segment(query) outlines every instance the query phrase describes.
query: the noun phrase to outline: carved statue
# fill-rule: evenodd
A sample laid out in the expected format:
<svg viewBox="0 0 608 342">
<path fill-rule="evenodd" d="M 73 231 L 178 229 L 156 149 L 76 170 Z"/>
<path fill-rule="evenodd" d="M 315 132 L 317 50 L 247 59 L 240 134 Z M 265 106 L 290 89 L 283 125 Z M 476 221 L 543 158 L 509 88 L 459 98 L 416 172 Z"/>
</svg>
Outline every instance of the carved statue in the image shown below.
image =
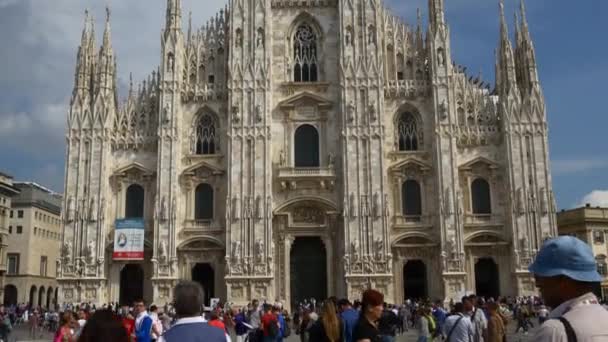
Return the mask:
<svg viewBox="0 0 608 342">
<path fill-rule="evenodd" d="M 345 33 L 345 44 L 348 46 L 352 45 L 352 32 L 350 28 L 348 28 Z"/>
<path fill-rule="evenodd" d="M 164 108 L 163 111 L 162 122 L 165 124 L 169 122 L 169 115 L 171 111 L 171 107 L 170 104 L 167 103 Z"/>
<path fill-rule="evenodd" d="M 519 238 L 520 250 L 521 251 L 526 253 L 529 251 L 528 247 L 527 238 L 523 236 Z"/>
<path fill-rule="evenodd" d="M 70 242 L 68 241 L 63 244 L 61 251 L 61 255 L 65 260 L 69 260 L 71 259 L 72 251 L 72 246 Z"/>
<path fill-rule="evenodd" d="M 237 106 L 233 106 L 232 111 L 232 119 L 233 123 L 239 123 L 240 121 L 240 117 L 239 108 Z"/>
<path fill-rule="evenodd" d="M 166 198 L 164 195 L 161 200 L 160 207 L 160 213 L 159 218 L 162 220 L 166 220 L 167 218 L 167 207 Z"/>
<path fill-rule="evenodd" d="M 93 198 L 90 200 L 88 217 L 90 221 L 96 221 L 97 219 L 97 213 L 96 202 L 94 198 Z"/>
<path fill-rule="evenodd" d="M 446 215 L 452 215 L 453 213 L 453 208 L 452 195 L 449 187 L 446 187 L 444 191 L 444 211 Z"/>
<path fill-rule="evenodd" d="M 388 194 L 385 194 L 384 197 L 384 213 L 385 217 L 390 217 L 391 215 L 391 211 L 390 209 L 391 203 L 390 203 Z"/>
<path fill-rule="evenodd" d="M 349 207 L 348 198 L 345 197 L 343 201 L 343 217 L 347 218 L 348 216 L 349 218 Z"/>
<path fill-rule="evenodd" d="M 444 50 L 440 48 L 437 51 L 438 64 L 439 66 L 443 66 L 445 63 L 445 59 Z"/>
<path fill-rule="evenodd" d="M 230 220 L 232 211 L 232 202 L 230 198 L 231 197 L 226 197 L 225 217 L 228 221 Z"/>
<path fill-rule="evenodd" d="M 375 103 L 372 103 L 368 108 L 370 120 L 371 121 L 373 122 L 377 120 L 377 116 L 376 107 Z"/>
<path fill-rule="evenodd" d="M 168 58 L 167 65 L 170 72 L 173 72 L 175 67 L 175 59 L 174 55 L 170 53 L 168 56 Z"/>
<path fill-rule="evenodd" d="M 262 219 L 263 217 L 263 201 L 261 196 L 259 194 L 256 198 L 256 214 L 258 219 Z"/>
<path fill-rule="evenodd" d="M 255 244 L 256 258 L 257 262 L 262 262 L 264 254 L 264 244 L 263 240 L 259 239 L 258 239 Z"/>
<path fill-rule="evenodd" d="M 281 150 L 279 154 L 279 164 L 281 167 L 285 167 L 286 165 L 286 155 L 284 150 Z"/>
<path fill-rule="evenodd" d="M 360 203 L 361 209 L 361 215 L 364 217 L 368 217 L 370 213 L 369 212 L 369 207 L 368 196 L 364 195 L 362 196 L 361 197 Z"/>
<path fill-rule="evenodd" d="M 328 164 L 329 168 L 334 168 L 335 158 L 333 153 L 331 151 L 328 155 Z"/>
<path fill-rule="evenodd" d="M 521 187 L 517 189 L 517 213 L 520 215 L 524 214 L 525 210 L 524 205 L 525 207 L 525 202 L 524 197 L 523 190 Z"/>
<path fill-rule="evenodd" d="M 256 121 L 258 122 L 262 122 L 263 120 L 263 116 L 262 109 L 261 105 L 257 104 L 255 108 L 256 117 Z"/>
<path fill-rule="evenodd" d="M 536 211 L 537 213 L 537 207 L 536 198 L 534 194 L 535 193 L 530 193 L 530 195 L 528 199 L 529 204 L 528 206 L 530 211 L 535 213 Z"/>
<path fill-rule="evenodd" d="M 540 193 L 541 198 L 540 199 L 541 213 L 543 214 L 547 214 L 549 210 L 548 200 L 547 199 L 548 195 L 546 190 L 547 189 L 543 188 Z"/>
<path fill-rule="evenodd" d="M 75 206 L 74 199 L 71 195 L 68 200 L 68 205 L 67 218 L 68 222 L 70 222 L 74 220 L 75 214 Z"/>
<path fill-rule="evenodd" d="M 241 45 L 242 47 L 243 40 L 242 31 L 241 29 L 237 29 L 236 32 L 236 37 L 235 42 L 236 40 L 236 45 L 240 47 Z"/>
<path fill-rule="evenodd" d="M 374 45 L 376 41 L 375 38 L 375 29 L 372 27 L 370 27 L 368 31 L 368 43 L 372 45 Z"/>
<path fill-rule="evenodd" d="M 275 244 L 274 240 L 271 240 L 270 245 L 270 256 L 273 257 L 274 257 L 275 253 Z"/>
<path fill-rule="evenodd" d="M 381 215 L 381 207 L 380 196 L 378 192 L 376 192 L 373 197 L 373 213 L 374 217 L 380 217 Z"/>
<path fill-rule="evenodd" d="M 232 215 L 235 219 L 239 219 L 241 214 L 240 204 L 240 200 L 238 195 L 233 198 L 233 205 L 232 207 L 233 211 Z"/>
<path fill-rule="evenodd" d="M 355 118 L 356 107 L 353 101 L 350 101 L 347 108 L 348 121 L 351 122 L 353 122 Z"/>
<path fill-rule="evenodd" d="M 105 217 L 105 198 L 102 198 L 100 204 L 98 216 L 100 221 L 103 221 Z"/>
<path fill-rule="evenodd" d="M 264 31 L 262 28 L 258 28 L 256 36 L 256 47 L 263 47 L 264 45 Z"/>
<path fill-rule="evenodd" d="M 374 242 L 375 256 L 378 260 L 382 259 L 383 253 L 384 244 L 382 239 L 380 238 L 376 238 Z"/>
<path fill-rule="evenodd" d="M 165 240 L 162 240 L 159 245 L 159 258 L 161 261 L 162 262 L 166 261 L 167 257 L 167 245 Z"/>
<path fill-rule="evenodd" d="M 457 207 L 458 205 L 458 211 L 459 215 L 462 215 L 464 212 L 464 198 L 461 190 L 458 190 L 457 193 L 458 198 L 458 202 Z"/>
<path fill-rule="evenodd" d="M 248 196 L 247 207 L 247 217 L 249 218 L 253 218 L 255 214 L 254 211 L 254 200 L 253 196 Z"/>
<path fill-rule="evenodd" d="M 267 218 L 270 219 L 272 219 L 273 214 L 272 205 L 272 200 L 271 196 L 267 196 L 266 201 Z"/>
<path fill-rule="evenodd" d="M 173 198 L 172 202 L 171 211 L 171 217 L 174 222 L 177 216 L 177 209 L 176 198 Z"/>
<path fill-rule="evenodd" d="M 236 261 L 240 261 L 242 257 L 242 246 L 240 241 L 233 241 L 232 244 L 232 256 L 235 262 Z"/>
<path fill-rule="evenodd" d="M 93 240 L 91 240 L 88 242 L 87 249 L 87 254 L 86 256 L 89 263 L 95 258 L 95 244 Z"/>
<path fill-rule="evenodd" d="M 358 261 L 360 257 L 359 250 L 359 241 L 360 240 L 356 239 L 355 240 L 351 242 L 351 247 L 353 259 L 356 261 Z"/>
<path fill-rule="evenodd" d="M 351 192 L 349 201 L 350 207 L 350 215 L 353 217 L 357 217 L 357 206 L 355 194 L 352 192 Z"/>
</svg>

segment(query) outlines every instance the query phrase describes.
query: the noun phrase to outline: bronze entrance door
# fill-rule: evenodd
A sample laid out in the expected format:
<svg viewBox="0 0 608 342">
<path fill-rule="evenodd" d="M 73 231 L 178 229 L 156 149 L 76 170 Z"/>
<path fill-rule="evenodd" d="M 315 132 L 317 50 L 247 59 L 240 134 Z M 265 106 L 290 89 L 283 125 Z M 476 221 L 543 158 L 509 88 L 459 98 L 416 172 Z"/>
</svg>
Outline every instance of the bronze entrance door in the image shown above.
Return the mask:
<svg viewBox="0 0 608 342">
<path fill-rule="evenodd" d="M 138 264 L 126 264 L 120 273 L 120 290 L 119 301 L 121 305 L 132 305 L 135 300 L 143 300 L 144 272 L 142 266 Z"/>
<path fill-rule="evenodd" d="M 215 279 L 214 270 L 210 264 L 206 263 L 197 263 L 192 269 L 192 280 L 199 283 L 203 289 L 204 293 L 204 305 L 209 306 L 212 297 L 213 299 L 215 294 L 214 289 L 214 283 Z"/>
<path fill-rule="evenodd" d="M 491 297 L 497 299 L 500 293 L 498 265 L 490 258 L 481 258 L 475 265 L 475 275 L 476 295 L 483 297 Z"/>
<path fill-rule="evenodd" d="M 327 268 L 326 251 L 323 241 L 318 237 L 297 237 L 293 243 L 290 254 L 290 282 L 291 300 L 292 308 L 305 300 L 315 299 L 320 304 L 327 296 Z"/>
<path fill-rule="evenodd" d="M 428 295 L 427 274 L 426 266 L 422 260 L 410 260 L 405 264 L 403 269 L 404 299 L 411 299 L 415 300 L 422 299 L 426 299 Z"/>
</svg>

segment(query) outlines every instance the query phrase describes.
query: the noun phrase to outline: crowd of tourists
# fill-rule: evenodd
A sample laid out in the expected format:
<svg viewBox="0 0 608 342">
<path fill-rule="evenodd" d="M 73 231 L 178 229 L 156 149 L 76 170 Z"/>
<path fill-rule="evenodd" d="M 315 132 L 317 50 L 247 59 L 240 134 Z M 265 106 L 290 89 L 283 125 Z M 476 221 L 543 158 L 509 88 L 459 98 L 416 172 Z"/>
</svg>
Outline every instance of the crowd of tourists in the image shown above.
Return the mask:
<svg viewBox="0 0 608 342">
<path fill-rule="evenodd" d="M 34 340 L 42 327 L 55 331 L 54 342 L 213 342 L 217 341 L 256 342 L 281 342 L 294 334 L 302 342 L 393 342 L 399 336 L 415 328 L 418 342 L 507 342 L 507 325 L 516 325 L 516 331 L 526 333 L 533 325 L 539 325 L 532 340 L 542 342 L 608 341 L 608 325 L 596 322 L 608 322 L 608 309 L 593 293 L 593 286 L 600 280 L 591 251 L 585 243 L 572 237 L 562 237 L 546 241 L 530 268 L 542 297 L 514 298 L 483 298 L 472 295 L 465 296 L 456 301 L 407 300 L 401 305 L 386 304 L 382 293 L 372 289 L 366 290 L 359 299 L 351 303 L 348 299 L 330 298 L 321 302 L 314 299 L 307 300 L 295 306 L 293 314 L 286 311 L 281 302 L 262 302 L 255 300 L 245 306 L 237 306 L 230 303 L 218 303 L 205 312 L 203 290 L 198 283 L 187 281 L 181 282 L 174 288 L 173 302 L 160 308 L 154 305 L 148 306 L 141 300 L 135 301 L 132 306 L 122 306 L 112 303 L 97 308 L 92 304 L 66 305 L 55 311 L 47 311 L 20 306 L 0 309 L 0 341 L 8 341 L 5 327 L 28 322 Z"/>
</svg>

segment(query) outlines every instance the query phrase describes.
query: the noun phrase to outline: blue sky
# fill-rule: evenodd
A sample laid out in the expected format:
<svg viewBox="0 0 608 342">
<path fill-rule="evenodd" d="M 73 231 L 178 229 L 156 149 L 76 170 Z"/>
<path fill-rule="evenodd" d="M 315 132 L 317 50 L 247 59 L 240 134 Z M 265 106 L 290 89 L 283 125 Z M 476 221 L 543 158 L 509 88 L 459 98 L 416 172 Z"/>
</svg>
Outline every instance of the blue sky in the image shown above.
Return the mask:
<svg viewBox="0 0 608 342">
<path fill-rule="evenodd" d="M 0 98 L 0 170 L 11 173 L 19 180 L 33 180 L 61 192 L 63 188 L 64 166 L 65 121 L 73 80 L 75 58 L 81 32 L 84 8 L 89 7 L 97 20 L 96 33 L 99 44 L 103 28 L 104 7 L 108 2 L 112 9 L 113 43 L 118 56 L 119 83 L 123 85 L 132 71 L 136 80 L 141 80 L 159 63 L 159 34 L 164 22 L 165 0 L 0 0 Z M 605 25 L 608 2 L 583 0 L 575 4 L 568 1 L 528 0 L 527 5 L 529 25 L 536 48 L 540 76 L 546 99 L 550 129 L 550 141 L 554 186 L 560 209 L 583 203 L 608 206 L 608 154 L 604 140 L 607 134 L 608 118 L 605 102 L 608 92 L 604 84 L 608 78 L 608 30 Z M 470 72 L 476 74 L 481 71 L 485 80 L 494 82 L 494 53 L 498 40 L 498 3 L 493 0 L 446 0 L 446 17 L 451 30 L 453 59 L 459 64 L 467 66 Z M 183 0 L 184 13 L 193 10 L 193 23 L 200 25 L 225 4 L 225 0 Z M 386 0 L 387 6 L 409 23 L 415 23 L 416 8 L 420 7 L 426 18 L 428 0 Z M 505 0 L 511 33 L 516 0 Z"/>
</svg>

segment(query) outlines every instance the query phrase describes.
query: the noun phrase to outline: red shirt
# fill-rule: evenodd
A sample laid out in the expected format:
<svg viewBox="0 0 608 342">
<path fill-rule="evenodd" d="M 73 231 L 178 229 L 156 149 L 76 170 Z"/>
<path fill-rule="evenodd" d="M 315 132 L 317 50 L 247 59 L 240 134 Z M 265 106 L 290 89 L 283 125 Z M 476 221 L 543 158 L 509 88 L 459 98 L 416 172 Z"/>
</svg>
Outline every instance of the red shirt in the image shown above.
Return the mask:
<svg viewBox="0 0 608 342">
<path fill-rule="evenodd" d="M 219 328 L 224 332 L 226 332 L 225 325 L 222 321 L 218 319 L 213 319 L 215 320 L 210 320 L 208 323 L 208 325 Z"/>
<path fill-rule="evenodd" d="M 127 331 L 127 335 L 129 338 L 129 342 L 131 339 L 131 337 L 134 332 L 135 325 L 135 321 L 134 319 L 130 319 L 125 317 L 125 318 L 122 319 L 122 324 L 125 329 Z"/>
<path fill-rule="evenodd" d="M 270 324 L 274 324 L 277 325 L 278 321 L 277 316 L 272 313 L 267 313 L 262 316 L 261 320 L 262 328 L 264 336 L 269 336 L 269 328 Z"/>
</svg>

